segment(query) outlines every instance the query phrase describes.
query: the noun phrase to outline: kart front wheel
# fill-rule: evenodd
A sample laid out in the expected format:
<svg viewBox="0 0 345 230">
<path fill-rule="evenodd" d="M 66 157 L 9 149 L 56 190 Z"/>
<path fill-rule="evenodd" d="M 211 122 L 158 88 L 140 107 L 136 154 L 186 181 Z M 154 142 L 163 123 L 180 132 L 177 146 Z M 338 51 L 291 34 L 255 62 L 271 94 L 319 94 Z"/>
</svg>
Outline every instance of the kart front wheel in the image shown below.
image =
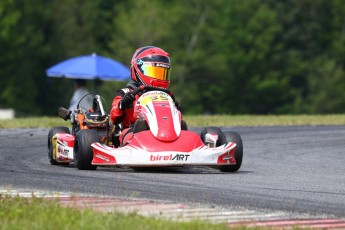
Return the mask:
<svg viewBox="0 0 345 230">
<path fill-rule="evenodd" d="M 241 166 L 242 162 L 243 154 L 243 147 L 242 140 L 240 136 L 237 132 L 231 131 L 225 131 L 224 134 L 227 142 L 222 144 L 228 144 L 226 143 L 232 142 L 236 143 L 235 152 L 235 156 L 236 164 L 234 165 L 227 165 L 219 166 L 220 171 L 225 172 L 234 172 L 238 171 Z"/>
<path fill-rule="evenodd" d="M 74 148 L 74 161 L 76 165 L 79 170 L 94 170 L 98 167 L 96 166 L 91 164 L 93 157 L 93 153 L 92 149 L 91 144 L 95 142 L 99 142 L 99 138 L 98 134 L 96 130 L 88 129 L 85 130 L 82 130 L 78 131 L 76 136 Z"/>
<path fill-rule="evenodd" d="M 206 144 L 206 134 L 209 133 L 216 135 L 218 135 L 218 139 L 216 143 L 216 147 L 232 142 L 236 143 L 235 152 L 235 156 L 236 164 L 234 165 L 225 165 L 217 166 L 218 169 L 223 172 L 234 172 L 238 171 L 241 166 L 242 162 L 243 154 L 243 147 L 242 140 L 240 136 L 237 132 L 231 131 L 227 131 L 223 132 L 219 127 L 205 127 L 202 131 L 200 136 L 201 136 L 202 141 Z"/>
<path fill-rule="evenodd" d="M 65 133 L 70 134 L 70 131 L 68 127 L 62 126 L 58 126 L 50 129 L 48 135 L 48 158 L 50 162 L 50 164 L 54 165 L 61 164 L 69 164 L 67 163 L 58 163 L 53 157 L 53 151 L 52 140 L 53 136 L 57 134 L 58 133 Z"/>
</svg>

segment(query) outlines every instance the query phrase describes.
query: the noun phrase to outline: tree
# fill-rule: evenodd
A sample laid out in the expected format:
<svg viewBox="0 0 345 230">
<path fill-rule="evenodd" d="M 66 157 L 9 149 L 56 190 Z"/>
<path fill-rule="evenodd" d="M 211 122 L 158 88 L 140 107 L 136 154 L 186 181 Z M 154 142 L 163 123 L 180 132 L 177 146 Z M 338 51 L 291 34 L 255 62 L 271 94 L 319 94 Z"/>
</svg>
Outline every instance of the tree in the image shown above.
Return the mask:
<svg viewBox="0 0 345 230">
<path fill-rule="evenodd" d="M 56 108 L 62 105 L 67 106 L 73 90 L 72 81 L 67 79 L 47 78 L 44 71 L 58 62 L 71 57 L 95 52 L 115 59 L 129 65 L 131 57 L 137 48 L 146 45 L 153 45 L 161 47 L 170 53 L 172 62 L 172 79 L 171 88 L 182 105 L 185 113 L 254 113 L 259 114 L 345 112 L 343 92 L 345 49 L 345 6 L 342 0 L 311 0 L 297 1 L 253 0 L 249 1 L 233 0 L 215 0 L 211 1 L 195 0 L 186 1 L 176 0 L 167 1 L 153 0 L 96 0 L 92 1 L 70 0 L 40 0 L 29 2 L 22 0 L 2 0 L 0 4 L 0 48 L 2 52 L 0 59 L 0 107 L 12 107 L 24 115 L 55 114 Z M 107 82 L 96 89 L 110 104 L 115 90 L 123 86 L 126 82 Z"/>
<path fill-rule="evenodd" d="M 0 6 L 0 24 L 2 31 L 0 38 L 0 47 L 3 53 L 0 58 L 0 62 L 2 67 L 0 71 L 0 80 L 5 84 L 1 84 L 0 103 L 2 106 L 11 107 L 21 112 L 34 114 L 41 112 L 41 108 L 37 105 L 40 93 L 39 89 L 41 84 L 42 70 L 41 55 L 45 52 L 47 47 L 44 46 L 44 33 L 41 24 L 45 22 L 44 6 L 43 1 L 28 2 L 24 1 L 16 1 L 4 0 Z M 36 59 L 36 62 L 31 61 Z"/>
</svg>

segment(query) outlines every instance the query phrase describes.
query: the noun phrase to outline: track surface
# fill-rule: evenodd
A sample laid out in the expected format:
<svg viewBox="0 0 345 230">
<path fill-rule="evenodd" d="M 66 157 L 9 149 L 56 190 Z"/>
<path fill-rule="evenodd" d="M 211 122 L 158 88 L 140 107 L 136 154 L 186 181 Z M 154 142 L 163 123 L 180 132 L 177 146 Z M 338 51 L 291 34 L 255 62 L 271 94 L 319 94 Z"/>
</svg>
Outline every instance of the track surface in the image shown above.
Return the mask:
<svg viewBox="0 0 345 230">
<path fill-rule="evenodd" d="M 235 207 L 242 207 L 254 210 L 263 210 L 281 211 L 292 213 L 305 213 L 327 217 L 345 218 L 345 126 L 293 126 L 291 127 L 238 127 L 232 128 L 226 127 L 222 130 L 233 130 L 239 132 L 243 140 L 244 150 L 243 164 L 239 171 L 231 174 L 218 172 L 218 170 L 200 167 L 188 168 L 173 168 L 136 172 L 129 168 L 112 168 L 100 167 L 95 171 L 78 171 L 73 164 L 67 166 L 53 166 L 49 164 L 47 156 L 47 139 L 48 129 L 0 129 L 0 187 L 14 189 L 46 190 L 53 191 L 129 197 L 211 205 L 228 208 Z M 192 129 L 200 132 L 200 127 Z"/>
</svg>

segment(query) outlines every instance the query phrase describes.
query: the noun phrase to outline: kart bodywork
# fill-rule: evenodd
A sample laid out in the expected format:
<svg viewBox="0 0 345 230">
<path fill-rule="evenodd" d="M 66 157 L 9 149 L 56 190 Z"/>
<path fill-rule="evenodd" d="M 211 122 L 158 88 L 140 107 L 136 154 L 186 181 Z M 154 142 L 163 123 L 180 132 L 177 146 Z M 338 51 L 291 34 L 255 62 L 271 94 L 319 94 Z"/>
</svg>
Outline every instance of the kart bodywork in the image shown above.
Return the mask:
<svg viewBox="0 0 345 230">
<path fill-rule="evenodd" d="M 134 113 L 136 117 L 136 122 L 132 125 L 133 137 L 126 143 L 118 147 L 118 137 L 121 130 L 113 131 L 109 134 L 109 124 L 104 136 L 100 135 L 100 132 L 92 128 L 80 130 L 73 134 L 58 132 L 51 138 L 52 157 L 56 162 L 63 163 L 74 161 L 79 169 L 96 169 L 97 166 L 116 166 L 143 167 L 174 166 L 207 166 L 214 167 L 226 172 L 235 172 L 240 168 L 242 161 L 243 153 L 242 140 L 238 133 L 230 131 L 224 132 L 219 127 L 205 127 L 200 134 L 189 130 L 180 113 L 176 106 L 176 102 L 171 92 L 165 89 L 158 89 L 153 87 L 143 86 L 133 92 L 133 95 L 139 94 L 140 96 L 134 108 Z"/>
<path fill-rule="evenodd" d="M 130 143 L 125 146 L 118 148 L 109 147 L 103 144 L 97 143 L 92 143 L 93 151 L 93 156 L 92 165 L 114 165 L 143 166 L 175 166 L 198 165 L 205 165 L 209 166 L 222 165 L 235 165 L 236 163 L 234 152 L 235 151 L 236 143 L 232 142 L 218 147 L 211 148 L 204 145 L 200 138 L 196 133 L 189 131 L 182 131 L 179 138 L 171 143 L 163 143 L 152 138 L 150 131 L 142 131 L 134 136 Z M 151 145 L 147 145 L 146 143 L 151 143 Z"/>
</svg>

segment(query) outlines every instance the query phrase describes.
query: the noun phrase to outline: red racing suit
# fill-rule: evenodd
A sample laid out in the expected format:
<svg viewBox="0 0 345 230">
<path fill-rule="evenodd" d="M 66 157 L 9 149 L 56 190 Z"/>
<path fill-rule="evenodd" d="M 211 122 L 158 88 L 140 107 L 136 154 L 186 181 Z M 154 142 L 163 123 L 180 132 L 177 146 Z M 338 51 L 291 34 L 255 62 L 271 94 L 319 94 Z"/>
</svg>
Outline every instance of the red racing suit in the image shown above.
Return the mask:
<svg viewBox="0 0 345 230">
<path fill-rule="evenodd" d="M 124 136 L 126 136 L 126 140 L 127 139 L 131 138 L 131 135 L 127 135 L 130 126 L 136 121 L 136 117 L 134 117 L 134 106 L 140 96 L 141 95 L 135 95 L 136 99 L 134 100 L 132 105 L 131 108 L 127 108 L 124 110 L 119 109 L 119 104 L 123 97 L 126 93 L 131 92 L 135 89 L 140 86 L 140 85 L 134 82 L 129 82 L 126 87 L 117 91 L 116 92 L 115 96 L 112 103 L 112 107 L 110 113 L 110 118 L 112 123 L 116 125 L 122 123 L 122 127 L 123 131 L 121 133 L 120 138 L 120 142 L 121 144 L 127 142 L 123 140 Z"/>
<path fill-rule="evenodd" d="M 138 84 L 133 82 L 129 82 L 126 87 L 117 91 L 116 92 L 115 96 L 112 103 L 112 107 L 110 112 L 110 116 L 111 122 L 115 124 L 120 124 L 122 121 L 122 124 L 123 128 L 127 128 L 132 124 L 134 123 L 136 118 L 134 116 L 133 118 L 134 112 L 134 106 L 140 95 L 136 95 L 136 98 L 134 102 L 133 100 L 133 106 L 130 108 L 123 110 L 119 109 L 119 104 L 123 97 L 126 93 L 131 92 L 135 89 L 141 85 Z"/>
</svg>

